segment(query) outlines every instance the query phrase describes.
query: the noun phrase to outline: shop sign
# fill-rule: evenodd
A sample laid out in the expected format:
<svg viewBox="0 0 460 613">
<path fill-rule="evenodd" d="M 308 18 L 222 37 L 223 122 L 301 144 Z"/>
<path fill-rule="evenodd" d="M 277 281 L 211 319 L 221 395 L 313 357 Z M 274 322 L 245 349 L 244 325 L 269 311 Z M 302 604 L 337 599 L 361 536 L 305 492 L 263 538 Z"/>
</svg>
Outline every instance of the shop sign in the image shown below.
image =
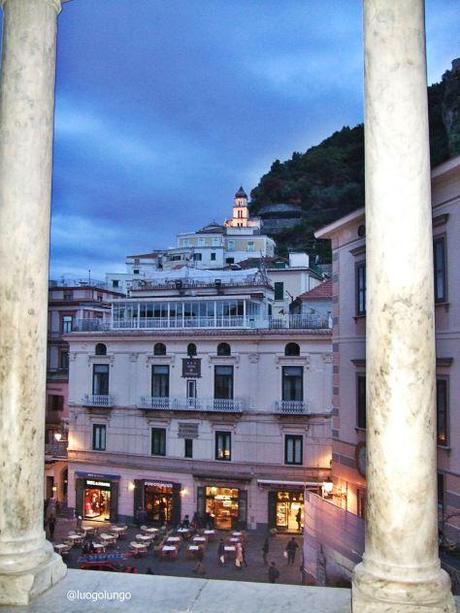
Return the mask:
<svg viewBox="0 0 460 613">
<path fill-rule="evenodd" d="M 178 427 L 178 438 L 198 438 L 198 423 L 193 423 L 179 422 Z"/>
<path fill-rule="evenodd" d="M 120 475 L 105 474 L 99 473 L 93 473 L 80 471 L 76 471 L 75 474 L 77 477 L 81 477 L 89 479 L 95 479 L 100 480 L 98 479 L 107 480 L 118 480 L 120 479 Z"/>
<path fill-rule="evenodd" d="M 105 487 L 109 488 L 111 487 L 111 483 L 109 482 L 98 481 L 90 480 L 86 480 L 86 485 L 100 487 Z"/>
<path fill-rule="evenodd" d="M 147 481 L 143 484 L 146 486 L 157 487 L 166 487 L 173 488 L 174 483 L 162 482 L 153 482 Z"/>
<path fill-rule="evenodd" d="M 182 358 L 182 378 L 201 378 L 201 358 Z"/>
</svg>

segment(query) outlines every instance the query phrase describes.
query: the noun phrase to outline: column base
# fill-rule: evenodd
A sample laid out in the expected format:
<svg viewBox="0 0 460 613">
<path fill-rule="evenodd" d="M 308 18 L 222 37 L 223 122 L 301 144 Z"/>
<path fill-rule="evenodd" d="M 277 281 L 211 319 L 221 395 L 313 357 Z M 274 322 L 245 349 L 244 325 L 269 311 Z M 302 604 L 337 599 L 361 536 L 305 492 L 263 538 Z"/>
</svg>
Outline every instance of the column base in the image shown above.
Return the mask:
<svg viewBox="0 0 460 613">
<path fill-rule="evenodd" d="M 362 563 L 355 566 L 352 583 L 352 613 L 456 613 L 456 605 L 451 591 L 450 578 L 444 570 L 440 569 L 430 578 L 423 580 L 411 580 L 409 576 L 397 581 L 373 574 Z"/>
<path fill-rule="evenodd" d="M 28 605 L 32 599 L 48 589 L 62 579 L 67 574 L 67 567 L 59 555 L 53 552 L 51 556 L 47 562 L 33 569 L 28 570 L 23 573 L 5 574 L 0 574 L 0 605 Z"/>
</svg>

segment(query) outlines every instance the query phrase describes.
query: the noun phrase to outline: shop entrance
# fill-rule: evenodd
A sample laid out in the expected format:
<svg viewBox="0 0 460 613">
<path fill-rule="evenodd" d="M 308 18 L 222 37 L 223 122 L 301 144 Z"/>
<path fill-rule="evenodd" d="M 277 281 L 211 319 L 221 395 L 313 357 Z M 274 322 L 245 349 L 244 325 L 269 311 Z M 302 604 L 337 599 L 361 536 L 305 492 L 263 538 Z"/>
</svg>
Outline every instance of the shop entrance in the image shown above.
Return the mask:
<svg viewBox="0 0 460 613">
<path fill-rule="evenodd" d="M 85 519 L 89 519 L 103 521 L 110 519 L 111 511 L 111 484 L 108 482 L 95 481 L 91 480 L 86 480 L 83 495 L 83 515 Z"/>
<path fill-rule="evenodd" d="M 300 525 L 303 526 L 304 498 L 303 492 L 287 491 L 277 491 L 275 499 L 275 526 L 279 531 L 299 532 L 299 524 L 297 520 L 300 519 Z"/>
<path fill-rule="evenodd" d="M 173 488 L 172 484 L 153 484 L 145 483 L 144 490 L 144 499 L 145 509 L 151 522 L 161 525 L 168 523 L 168 524 L 172 523 L 173 497 Z"/>
<path fill-rule="evenodd" d="M 238 525 L 239 511 L 239 500 L 240 490 L 236 488 L 218 487 L 213 486 L 211 487 L 206 487 L 206 501 L 205 510 L 211 517 L 216 528 L 224 530 L 229 530 Z"/>
</svg>

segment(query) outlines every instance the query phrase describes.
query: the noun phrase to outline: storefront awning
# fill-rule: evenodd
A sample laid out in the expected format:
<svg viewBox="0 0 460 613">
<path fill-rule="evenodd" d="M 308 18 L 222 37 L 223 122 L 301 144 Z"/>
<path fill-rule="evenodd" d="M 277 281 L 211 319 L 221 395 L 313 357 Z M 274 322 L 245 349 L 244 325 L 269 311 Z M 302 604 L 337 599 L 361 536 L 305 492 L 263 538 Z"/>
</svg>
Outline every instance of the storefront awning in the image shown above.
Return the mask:
<svg viewBox="0 0 460 613">
<path fill-rule="evenodd" d="M 253 479 L 250 476 L 233 474 L 231 475 L 226 475 L 198 474 L 193 474 L 193 478 L 199 480 L 205 481 L 220 482 L 232 482 L 236 481 L 245 482 L 249 482 Z"/>
<path fill-rule="evenodd" d="M 288 486 L 309 487 L 321 487 L 322 483 L 321 482 L 303 481 L 283 481 L 258 479 L 257 482 L 258 485 L 267 486 Z"/>
</svg>

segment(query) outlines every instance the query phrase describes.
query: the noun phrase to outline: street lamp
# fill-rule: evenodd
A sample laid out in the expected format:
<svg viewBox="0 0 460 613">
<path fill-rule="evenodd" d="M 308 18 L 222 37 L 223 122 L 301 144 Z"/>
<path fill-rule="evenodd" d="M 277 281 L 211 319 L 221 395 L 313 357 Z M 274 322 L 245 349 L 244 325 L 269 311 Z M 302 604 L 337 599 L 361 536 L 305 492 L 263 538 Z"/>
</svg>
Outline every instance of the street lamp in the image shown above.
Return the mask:
<svg viewBox="0 0 460 613">
<path fill-rule="evenodd" d="M 326 498 L 332 498 L 333 484 L 329 476 L 323 483 L 322 485 L 322 489 L 323 497 Z"/>
</svg>

